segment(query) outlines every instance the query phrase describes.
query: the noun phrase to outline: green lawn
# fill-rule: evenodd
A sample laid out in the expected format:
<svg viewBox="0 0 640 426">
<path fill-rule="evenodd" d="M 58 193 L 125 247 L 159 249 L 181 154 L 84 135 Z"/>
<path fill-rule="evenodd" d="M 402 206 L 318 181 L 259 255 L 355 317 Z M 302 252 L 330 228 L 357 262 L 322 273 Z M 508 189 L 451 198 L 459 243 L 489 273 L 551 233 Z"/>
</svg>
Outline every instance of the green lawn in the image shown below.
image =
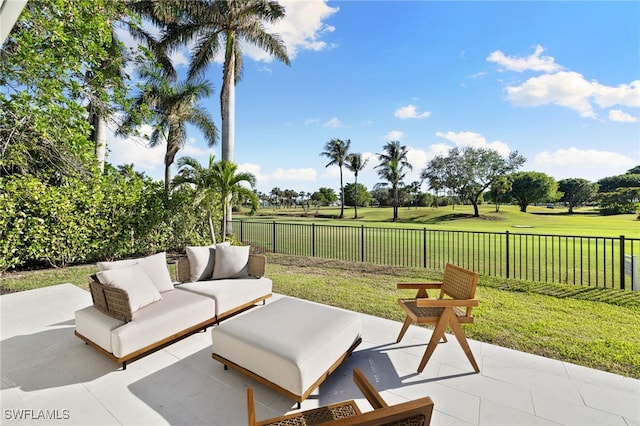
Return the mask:
<svg viewBox="0 0 640 426">
<path fill-rule="evenodd" d="M 627 291 L 496 279 L 482 275 L 477 293 L 480 304 L 475 310 L 476 323 L 464 327 L 469 338 L 640 379 L 640 294 Z M 275 292 L 344 308 L 398 321 L 404 320 L 396 301 L 400 297 L 414 296 L 411 292 L 395 290 L 396 282 L 435 280 L 440 278 L 440 272 L 416 268 L 404 268 L 312 258 L 268 254 L 267 275 L 273 280 Z M 96 272 L 95 264 L 55 269 L 14 273 L 0 278 L 2 290 L 25 290 L 69 282 L 87 290 L 87 276 Z"/>
<path fill-rule="evenodd" d="M 337 220 L 341 208 L 323 208 L 319 210 L 318 217 L 314 217 L 315 210 L 311 210 L 308 216 L 302 218 L 303 211 L 300 207 L 275 209 L 271 208 L 261 208 L 256 216 L 247 216 L 235 215 L 234 219 L 259 220 L 275 220 L 279 222 L 289 220 L 338 225 L 355 225 L 409 228 L 418 228 L 494 232 L 510 232 L 544 234 L 616 237 L 623 235 L 630 238 L 640 238 L 640 222 L 635 214 L 603 216 L 590 208 L 576 209 L 574 214 L 569 215 L 565 208 L 548 209 L 542 206 L 530 206 L 525 213 L 520 212 L 517 206 L 500 206 L 500 211 L 496 213 L 494 205 L 480 205 L 480 218 L 472 218 L 473 206 L 459 206 L 438 208 L 424 207 L 409 209 L 405 207 L 399 209 L 400 222 L 392 223 L 393 212 L 391 208 L 358 208 L 359 219 L 353 220 L 354 208 L 345 208 L 344 220 Z"/>
</svg>

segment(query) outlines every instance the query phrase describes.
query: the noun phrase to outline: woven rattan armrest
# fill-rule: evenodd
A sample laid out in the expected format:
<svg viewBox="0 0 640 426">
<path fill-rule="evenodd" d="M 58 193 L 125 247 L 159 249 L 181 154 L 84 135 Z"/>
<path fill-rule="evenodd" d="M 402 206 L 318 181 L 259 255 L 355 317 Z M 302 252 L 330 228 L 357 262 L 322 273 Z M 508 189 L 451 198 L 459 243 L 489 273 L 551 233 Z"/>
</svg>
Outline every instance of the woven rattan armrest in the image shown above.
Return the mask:
<svg viewBox="0 0 640 426">
<path fill-rule="evenodd" d="M 128 294 L 125 290 L 104 285 L 100 283 L 95 275 L 91 275 L 88 280 L 94 306 L 99 310 L 107 315 L 125 322 L 131 321 L 132 317 Z"/>
<path fill-rule="evenodd" d="M 265 275 L 266 269 L 266 256 L 259 254 L 249 254 L 248 265 L 248 274 L 251 276 L 261 277 Z M 190 265 L 187 257 L 181 257 L 176 261 L 175 268 L 175 275 L 176 281 L 181 283 L 191 281 L 190 270 Z"/>
<path fill-rule="evenodd" d="M 416 298 L 416 306 L 419 307 L 475 307 L 479 305 L 478 299 L 444 299 L 422 298 Z"/>
</svg>

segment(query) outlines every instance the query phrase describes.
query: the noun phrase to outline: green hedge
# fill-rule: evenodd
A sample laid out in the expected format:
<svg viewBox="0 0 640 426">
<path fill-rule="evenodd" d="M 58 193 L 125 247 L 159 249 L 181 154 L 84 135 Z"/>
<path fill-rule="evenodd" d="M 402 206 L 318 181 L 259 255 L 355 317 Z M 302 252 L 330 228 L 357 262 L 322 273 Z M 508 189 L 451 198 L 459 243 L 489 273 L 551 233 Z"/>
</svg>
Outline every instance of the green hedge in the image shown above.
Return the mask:
<svg viewBox="0 0 640 426">
<path fill-rule="evenodd" d="M 29 174 L 0 177 L 0 270 L 47 265 L 56 266 L 141 255 L 163 251 L 182 250 L 186 244 L 203 244 L 208 242 L 205 217 L 192 206 L 192 191 L 188 188 L 176 192 L 168 199 L 165 194 L 162 183 L 135 175 L 126 176 L 111 169 L 102 176 L 95 176 L 87 179 L 65 178 L 61 184 L 54 185 L 43 182 Z"/>
</svg>

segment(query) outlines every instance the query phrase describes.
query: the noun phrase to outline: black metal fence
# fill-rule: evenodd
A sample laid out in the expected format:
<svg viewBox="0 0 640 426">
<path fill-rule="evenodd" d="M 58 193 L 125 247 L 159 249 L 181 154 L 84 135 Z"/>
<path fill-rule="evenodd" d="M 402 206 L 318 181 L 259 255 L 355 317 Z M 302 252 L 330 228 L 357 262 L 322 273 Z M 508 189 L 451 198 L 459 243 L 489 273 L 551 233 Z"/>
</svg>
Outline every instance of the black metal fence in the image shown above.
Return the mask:
<svg viewBox="0 0 640 426">
<path fill-rule="evenodd" d="M 261 221 L 234 220 L 233 230 L 241 241 L 252 246 L 257 252 L 269 252 L 398 266 L 420 267 L 441 270 L 448 261 L 485 275 L 533 281 L 571 284 L 632 290 L 634 276 L 637 284 L 638 269 L 625 264 L 625 260 L 640 256 L 640 238 L 530 234 L 506 232 L 502 233 L 416 229 L 342 226 Z"/>
</svg>

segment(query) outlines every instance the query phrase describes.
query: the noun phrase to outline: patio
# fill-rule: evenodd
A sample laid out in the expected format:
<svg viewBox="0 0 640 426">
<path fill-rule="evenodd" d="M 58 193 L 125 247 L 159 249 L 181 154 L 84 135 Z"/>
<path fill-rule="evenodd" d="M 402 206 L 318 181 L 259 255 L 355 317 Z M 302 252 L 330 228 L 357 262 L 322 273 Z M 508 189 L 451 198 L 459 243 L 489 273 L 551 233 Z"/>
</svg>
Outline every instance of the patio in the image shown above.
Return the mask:
<svg viewBox="0 0 640 426">
<path fill-rule="evenodd" d="M 212 360 L 210 332 L 199 333 L 130 364 L 125 371 L 74 336 L 74 311 L 92 303 L 89 293 L 71 284 L 62 285 L 0 296 L 2 393 L 0 400 L 3 424 L 126 424 L 181 424 L 246 425 L 246 387 L 254 387 L 258 419 L 273 417 L 295 409 L 294 402 Z M 364 412 L 371 408 L 351 380 L 352 367 L 359 367 L 390 404 L 429 395 L 435 403 L 432 424 L 482 425 L 553 424 L 578 425 L 640 425 L 640 381 L 608 373 L 470 340 L 471 348 L 482 370 L 476 375 L 455 338 L 439 346 L 422 374 L 415 373 L 431 332 L 427 329 L 412 325 L 400 345 L 395 342 L 401 323 L 363 315 L 363 343 L 302 405 L 303 409 L 354 398 Z"/>
</svg>

